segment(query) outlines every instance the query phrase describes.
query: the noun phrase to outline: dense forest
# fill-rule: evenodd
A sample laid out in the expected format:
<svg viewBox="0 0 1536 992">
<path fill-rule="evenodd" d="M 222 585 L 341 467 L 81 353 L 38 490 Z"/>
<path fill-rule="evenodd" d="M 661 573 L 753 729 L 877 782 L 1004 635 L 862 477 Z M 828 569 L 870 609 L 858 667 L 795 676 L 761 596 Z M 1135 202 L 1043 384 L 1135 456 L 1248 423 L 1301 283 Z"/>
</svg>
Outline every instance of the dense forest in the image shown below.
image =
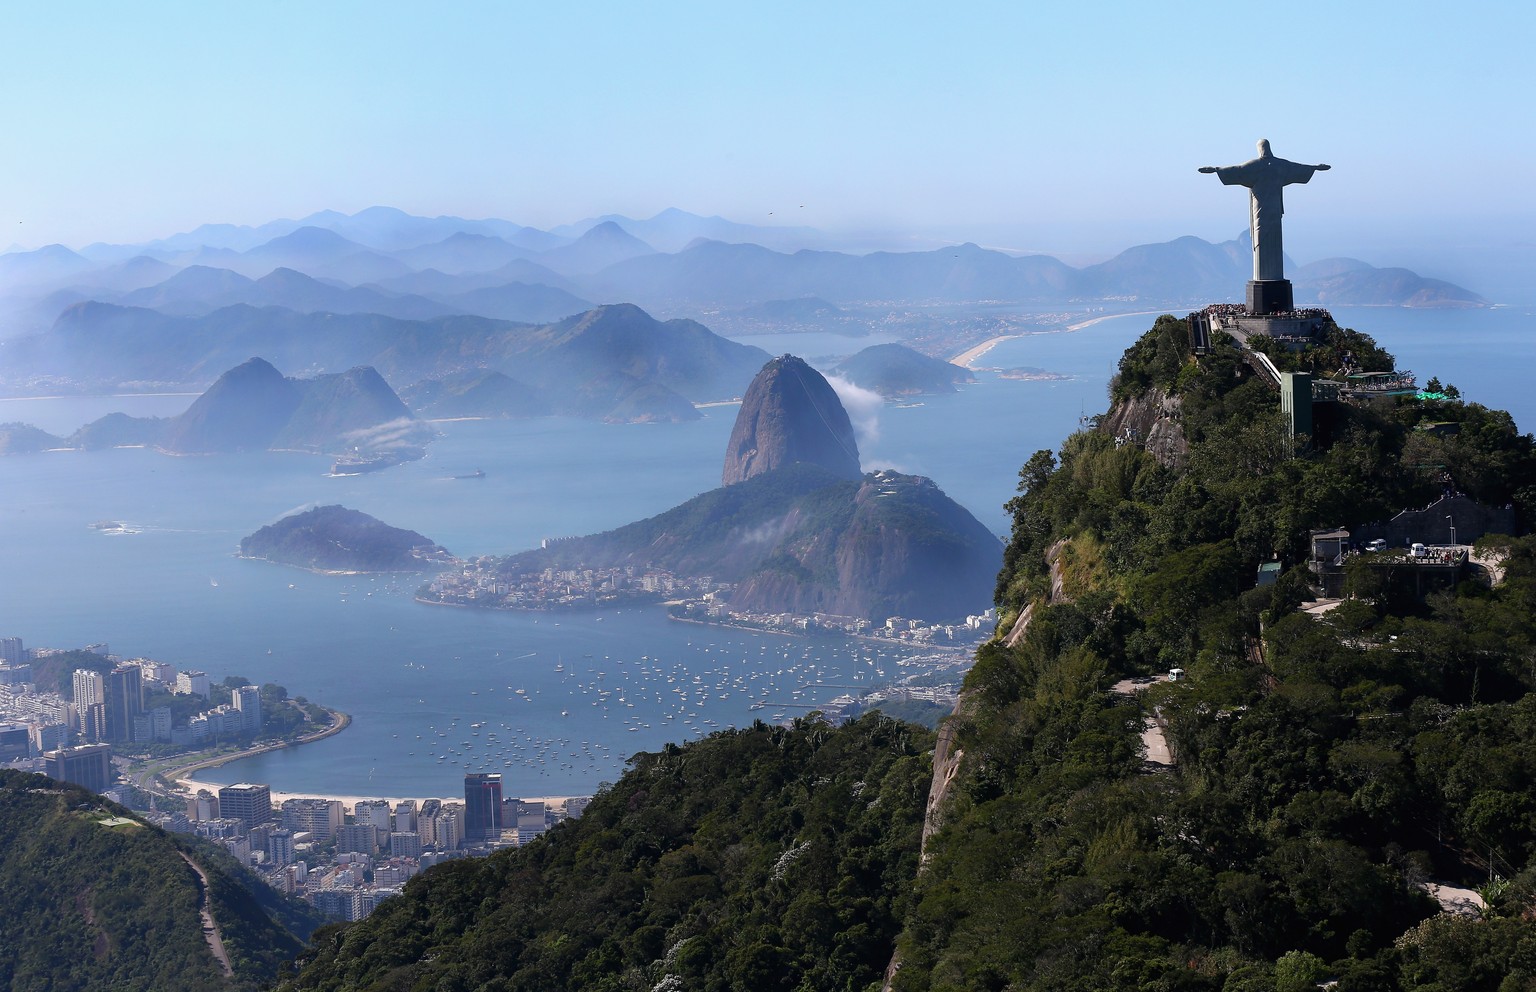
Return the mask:
<svg viewBox="0 0 1536 992">
<path fill-rule="evenodd" d="M 1022 469 L 1005 569 L 999 578 L 1000 637 L 982 647 L 950 729 L 961 758 L 902 939 L 896 989 L 1085 989 L 1300 990 L 1330 979 L 1350 990 L 1536 989 L 1536 799 L 1536 538 L 1484 537 L 1482 550 L 1504 562 L 1494 582 L 1469 579 L 1425 598 L 1360 555 L 1347 565 L 1347 600 L 1326 614 L 1299 610 L 1313 596 L 1303 564 L 1311 529 L 1361 525 L 1431 501 L 1450 487 L 1530 521 L 1536 508 L 1536 444 L 1503 413 L 1454 399 L 1389 398 L 1328 411 L 1326 441 L 1291 437 L 1270 387 L 1249 372 L 1229 338 L 1197 361 L 1189 357 L 1184 322 L 1166 316 L 1124 355 L 1110 397 L 1119 405 L 1154 392 L 1173 399 L 1188 450 L 1162 459 L 1095 429 L 1073 434 L 1057 453 L 1037 452 Z M 1335 328 L 1324 347 L 1297 356 L 1275 350 L 1284 367 L 1328 373 L 1349 353 L 1366 367 L 1391 368 L 1391 358 L 1366 336 Z M 1445 914 L 1425 890 L 1430 880 L 1478 888 L 1489 905 L 1480 918 Z M 1175 761 L 1170 771 L 1148 771 L 1140 737 L 1149 717 L 1164 730 Z M 1108 691 L 1118 681 L 1179 668 L 1186 677 L 1125 695 Z M 1256 567 L 1275 560 L 1285 569 L 1276 583 L 1256 588 Z"/>
<path fill-rule="evenodd" d="M 0 987 L 26 992 L 60 989 L 139 990 L 259 989 L 268 987 L 290 964 L 319 918 L 310 908 L 279 895 L 222 851 L 196 839 L 170 834 L 136 819 L 128 811 L 85 790 L 40 776 L 0 769 Z M 192 861 L 209 876 L 207 898 L 233 973 L 227 977 L 204 939 L 200 911 L 204 893 Z"/>
<path fill-rule="evenodd" d="M 930 771 L 931 733 L 877 714 L 836 729 L 810 719 L 786 728 L 762 723 L 636 757 L 619 782 L 597 795 L 580 819 L 566 822 L 535 843 L 484 858 L 444 863 L 412 881 L 364 922 L 321 928 L 298 979 L 284 989 L 433 990 L 726 990 L 863 989 L 879 981 L 910 903 Z"/>
</svg>

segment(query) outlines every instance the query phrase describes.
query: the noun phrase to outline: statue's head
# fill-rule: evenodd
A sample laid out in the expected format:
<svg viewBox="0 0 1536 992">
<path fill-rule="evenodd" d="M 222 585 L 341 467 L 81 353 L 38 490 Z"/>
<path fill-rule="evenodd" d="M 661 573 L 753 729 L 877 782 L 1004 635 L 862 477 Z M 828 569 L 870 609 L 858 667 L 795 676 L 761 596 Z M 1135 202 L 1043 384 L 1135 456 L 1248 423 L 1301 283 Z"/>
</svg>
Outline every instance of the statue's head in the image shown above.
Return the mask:
<svg viewBox="0 0 1536 992">
<path fill-rule="evenodd" d="M 1270 147 L 1270 143 L 1268 139 L 1259 139 L 1257 143 L 1258 152 L 1260 157 L 1272 157 L 1272 152 Z"/>
</svg>

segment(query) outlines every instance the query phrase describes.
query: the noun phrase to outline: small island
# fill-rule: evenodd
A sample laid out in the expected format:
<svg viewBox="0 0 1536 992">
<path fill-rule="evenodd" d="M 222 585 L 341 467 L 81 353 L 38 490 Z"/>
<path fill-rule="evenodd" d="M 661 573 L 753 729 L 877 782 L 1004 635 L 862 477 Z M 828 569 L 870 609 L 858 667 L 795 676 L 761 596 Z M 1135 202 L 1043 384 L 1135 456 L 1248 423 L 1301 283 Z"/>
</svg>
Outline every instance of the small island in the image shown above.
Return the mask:
<svg viewBox="0 0 1536 992">
<path fill-rule="evenodd" d="M 392 527 L 363 512 L 331 504 L 287 516 L 241 540 L 240 557 L 266 560 L 323 572 L 418 572 L 453 560 L 449 553 L 430 539 L 413 531 Z"/>
<path fill-rule="evenodd" d="M 887 343 L 868 347 L 846 359 L 833 370 L 836 374 L 861 387 L 875 391 L 888 400 L 915 395 L 953 393 L 958 385 L 971 383 L 976 380 L 969 369 L 923 354 L 903 345 Z"/>
</svg>

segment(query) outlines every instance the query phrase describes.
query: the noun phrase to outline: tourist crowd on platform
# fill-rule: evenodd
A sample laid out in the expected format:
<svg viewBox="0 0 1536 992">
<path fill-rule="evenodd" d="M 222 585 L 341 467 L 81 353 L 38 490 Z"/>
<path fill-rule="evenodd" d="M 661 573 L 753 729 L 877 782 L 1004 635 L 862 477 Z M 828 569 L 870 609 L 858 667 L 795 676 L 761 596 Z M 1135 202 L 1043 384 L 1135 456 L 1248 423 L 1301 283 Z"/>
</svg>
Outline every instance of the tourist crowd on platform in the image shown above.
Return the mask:
<svg viewBox="0 0 1536 992">
<path fill-rule="evenodd" d="M 1269 313 L 1261 315 L 1268 318 L 1286 320 L 1332 320 L 1331 312 L 1323 308 L 1310 307 Z M 1206 307 L 1201 312 L 1209 317 L 1226 317 L 1230 318 L 1250 316 L 1260 316 L 1251 313 L 1245 303 L 1216 303 Z"/>
</svg>

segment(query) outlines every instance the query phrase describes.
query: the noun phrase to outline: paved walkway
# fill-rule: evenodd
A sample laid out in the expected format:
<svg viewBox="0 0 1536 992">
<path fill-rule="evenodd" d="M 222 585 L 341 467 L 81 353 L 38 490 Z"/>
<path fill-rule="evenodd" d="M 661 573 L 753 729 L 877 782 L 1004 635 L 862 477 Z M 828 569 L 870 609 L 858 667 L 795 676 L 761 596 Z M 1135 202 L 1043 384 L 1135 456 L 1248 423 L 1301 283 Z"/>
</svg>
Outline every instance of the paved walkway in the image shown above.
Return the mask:
<svg viewBox="0 0 1536 992">
<path fill-rule="evenodd" d="M 1149 770 L 1164 770 L 1173 768 L 1175 763 L 1164 729 L 1159 711 L 1155 710 L 1145 718 L 1141 737 L 1145 755 L 1145 764 Z M 1122 680 L 1113 685 L 1110 690 L 1112 694 L 1129 697 L 1159 683 L 1169 681 L 1167 674 L 1156 676 L 1145 676 Z"/>
<path fill-rule="evenodd" d="M 1142 735 L 1142 740 L 1146 755 L 1145 761 L 1147 765 L 1163 769 L 1171 769 L 1175 763 L 1158 713 L 1154 711 L 1146 720 Z"/>
<path fill-rule="evenodd" d="M 1452 914 L 1477 917 L 1487 908 L 1484 900 L 1479 893 L 1473 890 L 1455 887 L 1434 882 L 1425 882 L 1420 886 L 1440 903 L 1443 912 Z"/>
</svg>

